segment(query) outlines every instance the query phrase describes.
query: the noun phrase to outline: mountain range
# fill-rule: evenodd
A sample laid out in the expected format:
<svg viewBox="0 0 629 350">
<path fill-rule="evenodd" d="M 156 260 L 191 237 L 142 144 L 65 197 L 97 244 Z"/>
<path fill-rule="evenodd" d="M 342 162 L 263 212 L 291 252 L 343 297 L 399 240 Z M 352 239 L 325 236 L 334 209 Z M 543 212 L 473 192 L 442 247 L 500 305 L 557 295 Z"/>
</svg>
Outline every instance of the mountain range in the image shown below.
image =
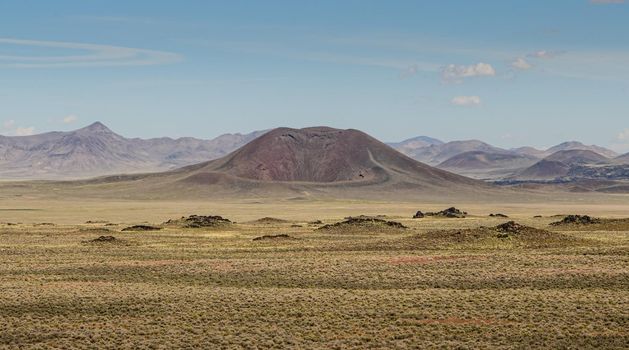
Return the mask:
<svg viewBox="0 0 629 350">
<path fill-rule="evenodd" d="M 74 179 L 113 174 L 164 171 L 221 157 L 247 143 L 266 131 L 258 131 L 247 134 L 225 134 L 211 140 L 204 140 L 187 137 L 175 139 L 165 137 L 148 139 L 126 138 L 115 133 L 99 121 L 86 127 L 68 132 L 52 132 L 29 136 L 0 137 L 0 178 L 7 179 Z"/>
<path fill-rule="evenodd" d="M 220 168 L 231 169 L 229 174 L 240 178 L 269 181 L 327 182 L 374 179 L 381 175 L 373 166 L 365 166 L 371 159 L 364 159 L 360 166 L 354 164 L 353 160 L 361 150 L 353 149 L 378 142 L 378 152 L 383 153 L 383 148 L 391 152 L 385 158 L 394 160 L 394 149 L 411 159 L 430 166 L 431 171 L 443 170 L 468 177 L 492 181 L 545 181 L 587 178 L 624 179 L 629 167 L 629 154 L 619 156 L 614 152 L 599 146 L 587 145 L 574 141 L 562 143 L 544 150 L 527 147 L 508 149 L 499 148 L 478 140 L 444 142 L 427 136 L 421 136 L 385 145 L 370 137 L 364 140 L 357 136 L 359 132 L 344 132 L 329 128 L 285 129 L 274 129 L 274 134 L 283 132 L 296 143 L 280 142 L 281 137 L 260 139 L 268 130 L 242 134 L 226 134 L 210 140 L 190 138 L 156 138 L 150 139 L 126 138 L 115 133 L 101 123 L 97 122 L 86 127 L 68 132 L 52 132 L 29 136 L 0 136 L 0 179 L 77 179 L 117 174 L 161 172 L 200 164 L 227 156 L 233 157 Z M 308 157 L 323 160 L 332 168 L 318 166 L 314 169 L 308 169 Z M 394 161 L 395 165 L 382 168 L 398 169 L 403 162 Z M 319 151 L 308 151 L 306 146 L 320 147 Z M 298 146 L 306 148 L 299 150 L 293 148 Z M 356 137 L 361 142 L 349 140 Z M 286 172 L 289 167 L 294 173 Z M 293 158 L 283 159 L 288 155 Z"/>
</svg>

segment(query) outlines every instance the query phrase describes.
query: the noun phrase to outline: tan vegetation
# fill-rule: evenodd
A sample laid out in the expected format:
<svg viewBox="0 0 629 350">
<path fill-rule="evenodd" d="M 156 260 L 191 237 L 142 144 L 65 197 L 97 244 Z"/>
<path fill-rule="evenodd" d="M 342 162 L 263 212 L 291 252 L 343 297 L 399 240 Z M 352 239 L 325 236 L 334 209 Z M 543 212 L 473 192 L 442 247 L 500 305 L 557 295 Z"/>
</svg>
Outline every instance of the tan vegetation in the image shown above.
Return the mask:
<svg viewBox="0 0 629 350">
<path fill-rule="evenodd" d="M 514 208 L 464 205 L 470 215 L 459 219 L 437 218 L 412 219 L 413 208 L 442 209 L 444 205 L 331 202 L 269 203 L 263 204 L 223 203 L 211 212 L 207 203 L 172 204 L 106 203 L 62 215 L 55 205 L 39 202 L 39 211 L 0 211 L 0 283 L 2 290 L 0 297 L 0 348 L 169 348 L 186 347 L 219 348 L 414 348 L 441 347 L 624 348 L 629 341 L 627 310 L 629 281 L 629 231 L 587 231 L 548 225 L 557 220 L 544 205 Z M 160 231 L 121 231 L 132 224 L 160 225 L 179 210 L 191 213 L 218 214 L 238 223 L 216 228 L 186 228 L 167 225 Z M 316 228 L 358 214 L 382 215 L 409 228 L 401 230 L 356 231 L 339 234 Z M 272 225 L 251 221 L 269 215 L 277 218 Z M 508 214 L 510 219 L 486 216 L 498 209 Z M 466 238 L 459 241 L 445 233 L 462 232 Z M 592 207 L 592 212 L 599 218 L 606 207 Z M 558 206 L 553 212 L 584 212 Z M 500 228 L 508 219 L 517 222 Z M 320 218 L 318 225 L 307 224 Z"/>
</svg>

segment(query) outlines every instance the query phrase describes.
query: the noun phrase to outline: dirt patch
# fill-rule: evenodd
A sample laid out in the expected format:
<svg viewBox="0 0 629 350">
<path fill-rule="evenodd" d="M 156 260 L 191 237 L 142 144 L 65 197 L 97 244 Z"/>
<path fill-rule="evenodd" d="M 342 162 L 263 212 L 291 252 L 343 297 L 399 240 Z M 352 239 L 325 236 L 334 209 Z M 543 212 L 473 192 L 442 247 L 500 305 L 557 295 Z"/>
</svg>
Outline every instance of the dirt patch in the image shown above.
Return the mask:
<svg viewBox="0 0 629 350">
<path fill-rule="evenodd" d="M 398 231 L 407 229 L 407 227 L 400 223 L 393 221 L 389 221 L 374 217 L 361 216 L 359 217 L 351 217 L 343 221 L 332 224 L 324 225 L 316 230 L 329 231 L 355 231 L 368 232 L 372 231 L 376 232 L 381 231 Z"/>
<path fill-rule="evenodd" d="M 33 225 L 35 226 L 55 226 L 55 224 L 54 223 L 44 222 L 45 223 L 39 223 Z"/>
<path fill-rule="evenodd" d="M 161 230 L 161 227 L 157 227 L 148 225 L 134 225 L 122 229 L 122 231 L 154 231 Z"/>
<path fill-rule="evenodd" d="M 287 234 L 278 234 L 276 235 L 265 235 L 253 238 L 253 241 L 260 241 L 279 240 L 295 240 L 297 239 Z"/>
<path fill-rule="evenodd" d="M 93 234 L 97 233 L 100 234 L 104 234 L 111 233 L 112 231 L 106 228 L 82 228 L 77 232 L 82 233 L 88 233 Z"/>
<path fill-rule="evenodd" d="M 169 220 L 163 224 L 168 225 L 174 225 L 186 228 L 207 228 L 222 227 L 233 224 L 230 220 L 219 216 L 210 216 L 192 215 L 187 217 L 182 217 L 179 219 L 173 220 Z"/>
<path fill-rule="evenodd" d="M 86 224 L 105 224 L 109 223 L 109 221 L 103 220 L 89 220 L 84 223 Z"/>
<path fill-rule="evenodd" d="M 436 263 L 440 261 L 461 260 L 474 260 L 479 259 L 482 257 L 470 256 L 409 256 L 405 257 L 399 257 L 391 259 L 388 262 L 393 265 L 419 264 L 427 264 Z"/>
<path fill-rule="evenodd" d="M 567 215 L 561 220 L 550 224 L 551 226 L 574 225 L 589 225 L 602 223 L 600 219 L 594 218 L 587 215 Z"/>
</svg>

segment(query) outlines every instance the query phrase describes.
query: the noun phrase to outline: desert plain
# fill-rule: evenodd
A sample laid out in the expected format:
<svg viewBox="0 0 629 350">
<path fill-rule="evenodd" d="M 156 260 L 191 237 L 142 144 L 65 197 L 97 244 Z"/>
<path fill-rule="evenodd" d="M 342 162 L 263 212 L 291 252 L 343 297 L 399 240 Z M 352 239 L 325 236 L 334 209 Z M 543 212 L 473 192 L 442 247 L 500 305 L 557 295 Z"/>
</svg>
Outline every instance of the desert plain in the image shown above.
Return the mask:
<svg viewBox="0 0 629 350">
<path fill-rule="evenodd" d="M 0 348 L 97 348 L 126 349 L 209 348 L 513 348 L 627 348 L 629 341 L 629 221 L 617 220 L 629 216 L 629 205 L 623 195 L 588 196 L 581 203 L 576 196 L 544 202 L 463 202 L 324 199 L 272 199 L 266 198 L 207 200 L 119 200 L 75 197 L 70 200 L 31 192 L 24 196 L 18 194 L 6 186 L 0 204 Z M 220 215 L 232 222 L 214 227 L 190 227 L 165 223 L 192 215 Z M 603 219 L 603 224 L 550 226 L 568 214 L 586 214 Z M 454 206 L 469 213 L 463 218 L 434 217 L 412 218 L 416 211 L 437 211 Z M 493 228 L 511 220 L 543 236 L 530 236 L 525 232 L 499 233 Z M 360 215 L 377 218 L 374 224 L 321 228 Z M 159 228 L 153 231 L 123 230 L 135 224 Z M 406 229 L 382 225 L 379 220 L 401 223 Z M 488 216 L 493 213 L 505 214 L 509 218 Z"/>
</svg>

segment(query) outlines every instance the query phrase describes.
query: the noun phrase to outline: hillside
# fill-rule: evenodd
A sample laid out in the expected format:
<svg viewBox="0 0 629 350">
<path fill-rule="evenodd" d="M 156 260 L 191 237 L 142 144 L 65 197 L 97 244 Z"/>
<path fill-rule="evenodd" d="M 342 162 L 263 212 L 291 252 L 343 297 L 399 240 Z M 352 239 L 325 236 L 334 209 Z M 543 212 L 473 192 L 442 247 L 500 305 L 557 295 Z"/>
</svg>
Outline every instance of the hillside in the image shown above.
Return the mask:
<svg viewBox="0 0 629 350">
<path fill-rule="evenodd" d="M 30 136 L 0 137 L 0 179 L 74 179 L 111 174 L 162 171 L 221 157 L 257 137 L 264 132 L 256 132 L 244 135 L 238 134 L 229 134 L 220 136 L 212 140 L 203 140 L 191 138 L 172 139 L 168 138 L 141 139 L 135 138 L 131 139 L 118 135 L 101 123 L 97 122 L 84 128 L 68 132 L 53 132 Z"/>
</svg>

